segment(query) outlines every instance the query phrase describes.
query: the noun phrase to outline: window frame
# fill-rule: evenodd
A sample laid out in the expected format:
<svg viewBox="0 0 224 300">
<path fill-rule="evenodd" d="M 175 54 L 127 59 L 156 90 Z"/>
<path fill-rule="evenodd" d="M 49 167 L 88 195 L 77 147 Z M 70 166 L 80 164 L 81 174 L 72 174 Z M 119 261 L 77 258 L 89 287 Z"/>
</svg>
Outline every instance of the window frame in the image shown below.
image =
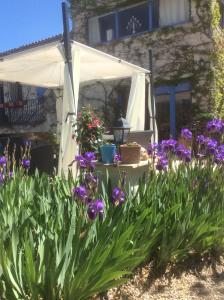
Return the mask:
<svg viewBox="0 0 224 300">
<path fill-rule="evenodd" d="M 153 30 L 152 25 L 152 1 L 142 1 L 144 2 L 140 2 L 137 4 L 131 5 L 124 8 L 122 8 L 116 11 L 117 30 L 117 35 L 120 40 L 128 38 L 133 36 L 137 36 L 145 33 L 150 32 Z M 142 31 L 134 34 L 129 34 L 121 37 L 119 33 L 119 13 L 123 11 L 128 10 L 128 9 L 140 6 L 142 5 L 147 5 L 148 11 L 148 26 L 147 30 Z"/>
<path fill-rule="evenodd" d="M 190 80 L 184 80 L 177 83 L 179 84 L 173 85 L 169 85 L 169 83 L 162 85 L 157 86 L 155 89 L 155 97 L 158 96 L 165 95 L 169 95 L 170 115 L 170 135 L 174 138 L 176 138 L 176 94 L 184 92 L 190 92 L 191 94 L 191 105 L 192 103 L 192 85 Z"/>
<path fill-rule="evenodd" d="M 110 12 L 97 16 L 93 16 L 89 18 L 88 19 L 88 33 L 89 31 L 89 20 L 92 18 L 97 17 L 98 19 L 102 17 L 108 16 L 112 14 L 115 14 L 115 38 L 107 42 L 101 41 L 95 44 L 93 44 L 94 46 L 101 45 L 105 45 L 109 44 L 114 41 L 119 40 L 127 39 L 127 38 L 140 35 L 145 33 L 153 31 L 152 24 L 152 0 L 147 0 L 149 1 L 143 1 L 136 4 L 130 5 L 120 9 Z M 148 25 L 149 25 L 147 30 L 133 34 L 128 35 L 120 37 L 119 32 L 119 20 L 118 16 L 119 12 L 124 11 L 131 8 L 140 6 L 146 4 L 148 7 L 148 18 L 149 16 Z M 88 43 L 90 42 L 89 39 L 89 34 L 88 37 Z"/>
<path fill-rule="evenodd" d="M 153 16 L 154 18 L 153 1 L 155 0 L 146 0 L 148 1 L 144 1 L 127 6 L 113 11 L 97 16 L 93 16 L 88 18 L 87 25 L 87 36 L 88 44 L 92 46 L 103 45 L 107 45 L 115 41 L 121 41 L 128 38 L 133 37 L 147 33 L 157 31 L 162 29 L 176 26 L 186 24 L 190 22 L 191 22 L 191 1 L 193 0 L 188 0 L 189 2 L 189 16 L 188 20 L 167 25 L 163 26 L 158 25 L 158 27 L 153 28 Z M 140 6 L 145 4 L 148 6 L 148 29 L 138 33 L 126 35 L 121 37 L 119 33 L 119 19 L 118 14 L 122 11 L 123 11 L 127 10 L 131 8 Z M 99 21 L 99 18 L 111 15 L 114 14 L 115 16 L 115 32 L 114 37 L 112 40 L 108 41 L 100 41 L 93 44 L 90 43 L 89 34 L 89 20 L 93 18 L 97 18 Z M 158 10 L 160 7 L 160 3 L 158 3 Z M 160 19 L 160 15 L 158 11 L 158 16 Z"/>
</svg>

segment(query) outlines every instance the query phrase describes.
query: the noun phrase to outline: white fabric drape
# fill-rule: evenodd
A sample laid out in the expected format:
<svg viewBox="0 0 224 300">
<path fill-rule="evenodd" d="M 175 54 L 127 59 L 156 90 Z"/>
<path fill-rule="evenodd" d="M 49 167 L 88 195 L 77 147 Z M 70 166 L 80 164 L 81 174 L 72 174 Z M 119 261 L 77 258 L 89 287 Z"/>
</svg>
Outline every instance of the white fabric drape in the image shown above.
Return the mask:
<svg viewBox="0 0 224 300">
<path fill-rule="evenodd" d="M 145 73 L 134 73 L 132 77 L 131 88 L 128 103 L 126 118 L 131 128 L 131 131 L 137 131 L 144 130 L 145 124 Z"/>
<path fill-rule="evenodd" d="M 186 21 L 189 19 L 189 0 L 160 0 L 160 24 L 161 28 L 163 26 L 172 25 Z"/>
<path fill-rule="evenodd" d="M 155 115 L 156 117 L 156 112 L 155 97 L 152 102 L 151 95 L 151 91 L 149 87 L 148 92 L 148 105 L 150 120 L 150 130 L 154 130 L 153 134 L 151 138 L 151 143 L 158 143 L 158 129 L 156 120 Z M 153 112 L 154 110 L 154 115 L 153 116 Z M 154 109 L 153 108 L 154 105 Z"/>
<path fill-rule="evenodd" d="M 80 68 L 80 55 L 79 50 L 73 49 L 72 53 L 73 75 L 73 84 L 72 84 L 68 66 L 66 62 L 64 69 L 64 88 L 62 110 L 62 126 L 61 133 L 60 148 L 58 170 L 59 176 L 62 172 L 66 175 L 68 174 L 68 170 L 72 168 L 73 173 L 74 175 L 76 171 L 75 167 L 76 167 L 75 163 L 71 168 L 69 166 L 74 159 L 78 152 L 78 148 L 77 145 L 76 140 L 72 138 L 74 131 L 74 125 L 76 120 L 78 101 L 79 86 Z M 72 90 L 74 86 L 74 91 Z"/>
<path fill-rule="evenodd" d="M 60 51 L 61 41 L 52 43 L 36 47 L 1 57 L 0 64 L 0 81 L 9 82 L 19 82 L 26 85 L 39 87 L 54 88 L 63 87 L 64 81 L 64 58 Z M 80 82 L 87 84 L 91 81 L 104 80 L 114 80 L 131 77 L 134 72 L 142 72 L 147 74 L 148 70 L 142 68 L 93 48 L 76 42 L 71 42 L 72 49 L 80 50 L 81 58 Z"/>
<path fill-rule="evenodd" d="M 95 45 L 100 42 L 100 33 L 99 22 L 99 18 L 97 17 L 92 17 L 94 18 L 90 18 L 88 22 L 88 26 L 89 28 L 88 27 L 89 37 L 89 44 L 91 45 Z"/>
</svg>

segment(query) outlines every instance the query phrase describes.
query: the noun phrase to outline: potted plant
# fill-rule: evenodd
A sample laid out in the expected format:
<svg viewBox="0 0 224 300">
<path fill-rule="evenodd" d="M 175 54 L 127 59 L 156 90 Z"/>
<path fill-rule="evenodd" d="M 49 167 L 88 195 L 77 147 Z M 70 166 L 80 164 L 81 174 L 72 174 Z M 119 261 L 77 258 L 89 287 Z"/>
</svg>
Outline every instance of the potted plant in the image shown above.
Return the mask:
<svg viewBox="0 0 224 300">
<path fill-rule="evenodd" d="M 100 146 L 100 148 L 101 158 L 103 163 L 106 164 L 110 164 L 114 162 L 114 158 L 116 154 L 117 150 L 116 152 L 116 145 L 114 144 L 107 143 Z"/>
<path fill-rule="evenodd" d="M 120 150 L 121 160 L 122 164 L 138 164 L 140 161 L 140 157 L 141 147 L 139 144 L 135 143 L 129 143 L 120 146 Z"/>
<path fill-rule="evenodd" d="M 76 135 L 77 141 L 80 145 L 80 150 L 81 154 L 85 153 L 86 152 L 93 152 L 97 153 L 99 152 L 99 148 L 102 143 L 103 135 L 104 131 L 104 127 L 103 123 L 89 107 L 87 108 L 83 108 L 81 112 L 78 113 L 78 116 L 76 124 Z"/>
</svg>

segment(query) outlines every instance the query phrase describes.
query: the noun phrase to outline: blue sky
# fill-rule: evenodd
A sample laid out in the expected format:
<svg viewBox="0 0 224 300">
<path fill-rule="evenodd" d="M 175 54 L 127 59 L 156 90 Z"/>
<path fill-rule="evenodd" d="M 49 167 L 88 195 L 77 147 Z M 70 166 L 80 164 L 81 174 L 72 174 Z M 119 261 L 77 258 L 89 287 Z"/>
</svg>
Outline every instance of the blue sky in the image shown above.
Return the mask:
<svg viewBox="0 0 224 300">
<path fill-rule="evenodd" d="M 0 52 L 42 39 L 61 33 L 63 32 L 62 25 L 62 21 L 61 4 L 62 0 L 1 0 L 0 7 Z"/>
</svg>

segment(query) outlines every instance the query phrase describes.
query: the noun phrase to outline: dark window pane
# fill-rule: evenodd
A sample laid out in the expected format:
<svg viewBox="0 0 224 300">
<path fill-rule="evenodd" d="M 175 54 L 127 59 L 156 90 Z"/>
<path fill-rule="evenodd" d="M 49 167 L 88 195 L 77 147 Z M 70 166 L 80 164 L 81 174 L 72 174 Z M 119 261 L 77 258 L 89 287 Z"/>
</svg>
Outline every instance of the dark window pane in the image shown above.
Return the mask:
<svg viewBox="0 0 224 300">
<path fill-rule="evenodd" d="M 99 18 L 100 33 L 101 41 L 102 42 L 107 42 L 113 40 L 115 37 L 115 26 L 116 28 L 115 21 L 115 14 L 111 14 Z"/>
<path fill-rule="evenodd" d="M 152 1 L 152 28 L 155 29 L 159 27 L 159 0 L 156 0 Z"/>
<path fill-rule="evenodd" d="M 118 13 L 119 27 L 119 36 L 122 37 L 142 32 L 147 31 L 149 28 L 149 11 L 148 4 L 144 4 L 139 6 L 133 7 L 122 11 Z"/>
</svg>

